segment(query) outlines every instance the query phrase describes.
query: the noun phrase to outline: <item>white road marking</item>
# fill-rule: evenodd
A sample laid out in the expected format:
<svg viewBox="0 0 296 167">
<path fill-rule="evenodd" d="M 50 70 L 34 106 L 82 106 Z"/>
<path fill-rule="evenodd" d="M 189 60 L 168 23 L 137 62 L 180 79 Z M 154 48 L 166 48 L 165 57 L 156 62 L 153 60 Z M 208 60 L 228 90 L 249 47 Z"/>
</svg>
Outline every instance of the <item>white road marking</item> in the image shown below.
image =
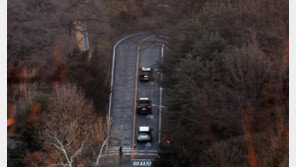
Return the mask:
<svg viewBox="0 0 296 167">
<path fill-rule="evenodd" d="M 158 153 L 158 150 L 134 150 L 135 153 Z M 119 152 L 119 149 L 115 150 L 113 150 L 107 149 L 107 151 L 108 153 Z M 128 153 L 133 151 L 130 149 L 123 149 L 122 152 L 124 153 Z"/>
<path fill-rule="evenodd" d="M 137 153 L 133 152 L 135 153 L 127 152 L 123 152 L 122 155 L 127 156 L 132 156 L 130 155 L 137 156 L 156 156 L 159 154 L 157 153 Z M 104 156 L 117 156 L 120 154 L 117 152 L 108 152 L 103 155 Z"/>
<path fill-rule="evenodd" d="M 151 159 L 134 159 L 131 161 L 133 161 L 132 165 L 135 166 L 142 166 L 149 167 L 153 164 L 152 163 Z"/>
</svg>

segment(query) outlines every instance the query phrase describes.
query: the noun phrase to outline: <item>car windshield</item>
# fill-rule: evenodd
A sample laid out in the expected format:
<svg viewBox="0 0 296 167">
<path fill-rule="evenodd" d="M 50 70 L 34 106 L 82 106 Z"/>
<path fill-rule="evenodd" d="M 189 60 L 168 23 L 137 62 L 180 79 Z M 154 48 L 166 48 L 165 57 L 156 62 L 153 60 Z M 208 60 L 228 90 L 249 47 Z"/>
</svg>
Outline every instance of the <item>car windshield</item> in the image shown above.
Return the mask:
<svg viewBox="0 0 296 167">
<path fill-rule="evenodd" d="M 140 132 L 138 136 L 139 139 L 145 139 L 149 138 L 149 135 L 146 133 L 144 133 Z"/>
</svg>

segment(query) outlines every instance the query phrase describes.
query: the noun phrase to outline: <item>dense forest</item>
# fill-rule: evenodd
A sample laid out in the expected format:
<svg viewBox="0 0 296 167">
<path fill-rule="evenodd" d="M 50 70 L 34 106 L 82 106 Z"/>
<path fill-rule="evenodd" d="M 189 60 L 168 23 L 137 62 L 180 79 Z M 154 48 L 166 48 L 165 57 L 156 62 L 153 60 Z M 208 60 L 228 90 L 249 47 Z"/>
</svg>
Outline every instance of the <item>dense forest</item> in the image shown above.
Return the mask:
<svg viewBox="0 0 296 167">
<path fill-rule="evenodd" d="M 172 166 L 177 167 L 194 166 L 288 166 L 289 134 L 288 122 L 289 112 L 288 92 L 289 87 L 288 74 L 289 70 L 288 59 L 288 0 L 258 0 L 256 1 L 229 1 L 205 2 L 199 14 L 179 23 L 177 28 L 172 32 L 176 35 L 169 39 L 167 53 L 161 66 L 164 74 L 164 79 L 162 84 L 165 89 L 165 101 L 168 108 L 164 113 L 165 117 L 165 133 L 170 143 L 164 142 L 160 145 L 160 156 L 153 165 L 160 167 Z"/>
<path fill-rule="evenodd" d="M 164 41 L 166 47 L 164 60 L 159 66 L 165 78 L 159 82 L 164 88 L 164 102 L 162 135 L 167 137 L 169 142 L 165 141 L 159 144 L 159 156 L 153 163 L 154 167 L 241 166 L 288 166 L 289 136 L 289 57 L 288 53 L 289 47 L 289 4 L 287 0 L 258 0 L 254 1 L 232 0 L 163 0 L 156 1 L 142 0 L 87 0 L 50 0 L 46 1 L 34 0 L 8 0 L 8 24 L 7 45 L 8 49 L 8 166 L 49 166 L 53 164 L 71 166 L 95 166 L 100 150 L 94 147 L 101 147 L 106 139 L 106 114 L 110 91 L 109 82 L 112 47 L 115 41 L 128 34 L 145 31 L 152 32 Z M 85 50 L 83 44 L 83 24 L 86 24 L 90 49 Z"/>
</svg>

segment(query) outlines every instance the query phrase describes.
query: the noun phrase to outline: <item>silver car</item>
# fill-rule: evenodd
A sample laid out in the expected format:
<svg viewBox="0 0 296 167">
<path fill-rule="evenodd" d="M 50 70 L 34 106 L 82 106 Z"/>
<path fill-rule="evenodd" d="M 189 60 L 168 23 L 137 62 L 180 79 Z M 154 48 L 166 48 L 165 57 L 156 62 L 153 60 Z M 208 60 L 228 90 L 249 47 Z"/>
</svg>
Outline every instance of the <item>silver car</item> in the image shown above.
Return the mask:
<svg viewBox="0 0 296 167">
<path fill-rule="evenodd" d="M 151 142 L 152 140 L 151 132 L 151 128 L 147 126 L 140 126 L 139 129 L 137 139 L 138 142 Z"/>
</svg>

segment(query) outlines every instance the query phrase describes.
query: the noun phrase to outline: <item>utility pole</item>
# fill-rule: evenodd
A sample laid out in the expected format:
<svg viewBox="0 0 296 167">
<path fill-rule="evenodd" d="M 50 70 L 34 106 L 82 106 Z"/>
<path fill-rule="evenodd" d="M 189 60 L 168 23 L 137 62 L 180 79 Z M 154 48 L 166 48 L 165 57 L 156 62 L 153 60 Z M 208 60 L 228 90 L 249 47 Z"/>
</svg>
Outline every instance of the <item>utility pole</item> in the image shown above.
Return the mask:
<svg viewBox="0 0 296 167">
<path fill-rule="evenodd" d="M 87 31 L 86 16 L 86 6 L 88 2 L 88 0 L 86 0 L 86 4 L 84 6 L 83 16 L 82 29 L 83 38 L 84 46 L 84 51 L 89 51 L 88 54 L 88 59 L 90 62 L 91 56 L 89 46 L 88 34 Z"/>
</svg>

